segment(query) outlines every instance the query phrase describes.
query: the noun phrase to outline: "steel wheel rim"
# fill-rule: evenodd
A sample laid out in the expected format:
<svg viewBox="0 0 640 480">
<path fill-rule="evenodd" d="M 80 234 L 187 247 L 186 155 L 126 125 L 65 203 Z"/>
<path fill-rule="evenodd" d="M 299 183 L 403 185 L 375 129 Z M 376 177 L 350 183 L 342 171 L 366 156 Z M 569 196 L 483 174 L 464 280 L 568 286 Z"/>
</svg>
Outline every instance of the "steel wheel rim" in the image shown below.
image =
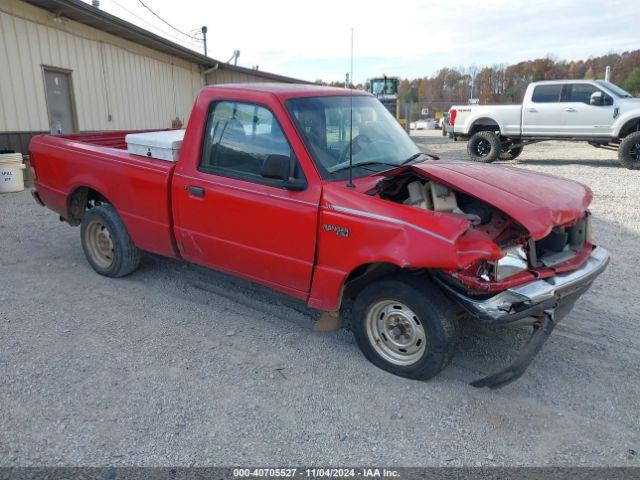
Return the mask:
<svg viewBox="0 0 640 480">
<path fill-rule="evenodd" d="M 423 355 L 426 349 L 427 342 L 426 334 L 422 322 L 418 317 L 407 305 L 395 300 L 384 300 L 378 302 L 370 307 L 366 316 L 366 330 L 369 341 L 376 353 L 392 364 L 400 366 L 409 366 L 416 363 Z"/>
<path fill-rule="evenodd" d="M 630 154 L 633 159 L 637 161 L 640 161 L 640 142 L 637 142 L 632 148 Z"/>
<path fill-rule="evenodd" d="M 112 264 L 115 258 L 114 244 L 110 233 L 107 227 L 100 221 L 94 220 L 89 223 L 86 229 L 85 238 L 88 249 L 92 259 L 100 268 L 109 268 Z"/>
<path fill-rule="evenodd" d="M 491 149 L 491 145 L 489 141 L 484 139 L 483 139 L 478 142 L 478 143 L 476 147 L 476 152 L 481 156 L 487 156 Z"/>
</svg>

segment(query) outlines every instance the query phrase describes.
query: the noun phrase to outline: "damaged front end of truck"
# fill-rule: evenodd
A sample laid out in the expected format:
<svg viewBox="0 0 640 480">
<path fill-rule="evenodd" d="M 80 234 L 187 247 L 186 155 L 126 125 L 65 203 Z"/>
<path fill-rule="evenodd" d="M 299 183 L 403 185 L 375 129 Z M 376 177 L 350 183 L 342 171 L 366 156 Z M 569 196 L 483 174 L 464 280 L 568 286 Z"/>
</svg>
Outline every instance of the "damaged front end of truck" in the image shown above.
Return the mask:
<svg viewBox="0 0 640 480">
<path fill-rule="evenodd" d="M 590 213 L 587 208 L 593 195 L 587 187 L 555 177 L 525 173 L 516 169 L 487 169 L 483 167 L 455 162 L 430 162 L 390 173 L 368 193 L 381 199 L 439 216 L 457 217 L 468 221 L 468 229 L 455 239 L 456 266 L 452 268 L 439 268 L 429 270 L 433 279 L 470 317 L 483 324 L 496 326 L 520 324 L 533 326 L 533 333 L 510 367 L 471 383 L 476 387 L 500 388 L 518 379 L 525 371 L 558 323 L 572 308 L 577 299 L 589 288 L 596 277 L 604 271 L 609 261 L 609 255 L 606 250 L 593 244 Z"/>
</svg>

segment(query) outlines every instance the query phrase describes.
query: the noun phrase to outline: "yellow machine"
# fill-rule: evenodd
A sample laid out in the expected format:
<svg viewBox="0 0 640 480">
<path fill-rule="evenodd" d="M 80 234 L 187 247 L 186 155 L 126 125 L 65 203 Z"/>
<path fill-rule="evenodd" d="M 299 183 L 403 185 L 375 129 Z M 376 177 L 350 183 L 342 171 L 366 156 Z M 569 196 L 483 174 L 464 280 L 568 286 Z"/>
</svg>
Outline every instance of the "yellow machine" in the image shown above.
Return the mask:
<svg viewBox="0 0 640 480">
<path fill-rule="evenodd" d="M 367 80 L 366 85 L 366 90 L 377 98 L 395 117 L 401 125 L 405 126 L 407 122 L 400 112 L 400 103 L 398 100 L 398 89 L 400 81 L 399 77 L 388 77 L 384 75 L 381 77 L 375 77 Z"/>
</svg>

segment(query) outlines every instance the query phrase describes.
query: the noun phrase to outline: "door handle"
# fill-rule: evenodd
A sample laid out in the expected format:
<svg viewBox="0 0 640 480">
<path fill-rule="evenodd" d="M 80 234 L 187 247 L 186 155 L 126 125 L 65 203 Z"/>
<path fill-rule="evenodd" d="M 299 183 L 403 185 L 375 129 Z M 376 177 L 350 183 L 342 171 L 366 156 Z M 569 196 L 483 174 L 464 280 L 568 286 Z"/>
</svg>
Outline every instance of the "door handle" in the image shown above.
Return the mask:
<svg viewBox="0 0 640 480">
<path fill-rule="evenodd" d="M 528 112 L 535 113 L 537 112 L 537 109 L 535 108 L 530 108 L 529 107 Z"/>
<path fill-rule="evenodd" d="M 571 107 L 567 108 L 564 110 L 567 112 L 576 112 L 576 109 Z"/>
<path fill-rule="evenodd" d="M 189 189 L 189 194 L 196 197 L 201 197 L 201 198 L 205 196 L 205 189 L 201 187 L 193 186 L 189 186 L 188 191 Z"/>
</svg>

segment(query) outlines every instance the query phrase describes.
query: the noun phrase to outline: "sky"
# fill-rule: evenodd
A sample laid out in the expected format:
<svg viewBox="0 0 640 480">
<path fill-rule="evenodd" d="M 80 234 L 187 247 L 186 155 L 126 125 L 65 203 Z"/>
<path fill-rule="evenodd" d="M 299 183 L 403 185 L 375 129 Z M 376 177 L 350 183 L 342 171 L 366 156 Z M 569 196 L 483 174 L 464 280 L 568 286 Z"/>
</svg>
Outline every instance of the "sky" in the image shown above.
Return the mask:
<svg viewBox="0 0 640 480">
<path fill-rule="evenodd" d="M 443 67 L 479 66 L 516 63 L 520 61 L 549 56 L 570 60 L 640 48 L 640 0 L 554 0 L 520 1 L 516 0 L 450 1 L 424 0 L 385 2 L 350 0 L 297 1 L 281 0 L 237 0 L 233 1 L 189 0 L 142 0 L 150 9 L 183 33 L 198 31 L 203 24 L 208 27 L 208 56 L 227 62 L 235 50 L 240 50 L 238 65 L 250 68 L 256 65 L 262 70 L 307 80 L 343 81 L 350 68 L 350 48 L 351 28 L 354 33 L 354 78 L 358 84 L 373 76 L 387 75 L 414 78 L 432 75 Z M 137 0 L 101 0 L 101 9 L 202 53 L 202 42 L 183 35 L 159 20 Z"/>
</svg>

